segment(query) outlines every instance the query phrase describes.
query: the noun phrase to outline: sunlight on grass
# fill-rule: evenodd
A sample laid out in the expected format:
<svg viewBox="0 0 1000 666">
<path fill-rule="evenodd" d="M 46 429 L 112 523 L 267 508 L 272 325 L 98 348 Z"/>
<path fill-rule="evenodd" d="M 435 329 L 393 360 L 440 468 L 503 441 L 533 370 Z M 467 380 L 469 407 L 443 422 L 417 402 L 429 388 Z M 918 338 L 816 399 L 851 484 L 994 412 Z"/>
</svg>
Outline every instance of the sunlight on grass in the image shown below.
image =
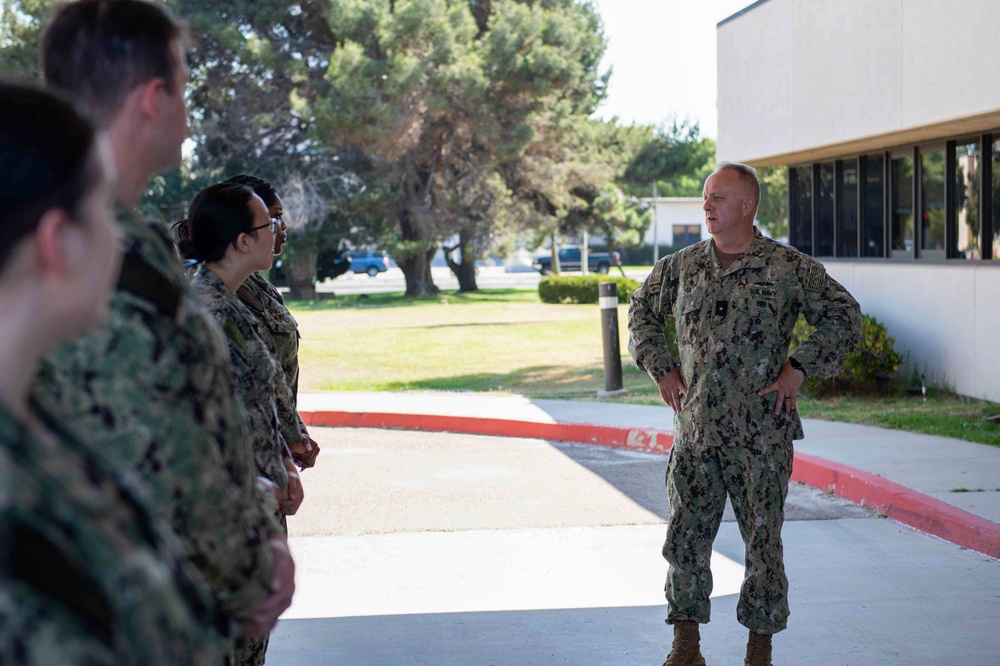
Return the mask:
<svg viewBox="0 0 1000 666">
<path fill-rule="evenodd" d="M 539 303 L 536 292 L 511 291 L 493 295 L 477 294 L 461 300 L 446 295 L 447 305 L 438 300 L 397 303 L 390 298 L 370 299 L 379 305 L 291 307 L 303 333 L 300 350 L 300 391 L 345 390 L 373 391 L 390 390 L 464 390 L 510 392 L 530 395 L 593 394 L 604 388 L 602 335 L 600 311 L 596 305 L 556 305 Z M 626 320 L 627 306 L 619 307 L 622 364 L 628 366 Z M 623 375 L 628 378 L 627 389 L 650 383 L 647 377 L 627 367 Z"/>
<path fill-rule="evenodd" d="M 398 391 L 421 390 L 496 392 L 531 396 L 592 400 L 605 388 L 601 315 L 597 305 L 557 305 L 540 303 L 536 291 L 508 289 L 469 294 L 449 293 L 422 299 L 406 299 L 400 294 L 375 294 L 368 297 L 351 296 L 317 302 L 288 304 L 300 324 L 300 391 L 328 391 Z M 863 424 L 957 438 L 1000 446 L 1000 426 L 985 419 L 1000 413 L 999 405 L 935 392 L 924 402 L 919 396 L 830 398 L 820 401 L 802 397 L 798 406 L 802 417 Z M 663 406 L 652 380 L 632 367 L 627 353 L 627 305 L 618 306 L 624 386 L 630 395 L 615 402 Z"/>
</svg>

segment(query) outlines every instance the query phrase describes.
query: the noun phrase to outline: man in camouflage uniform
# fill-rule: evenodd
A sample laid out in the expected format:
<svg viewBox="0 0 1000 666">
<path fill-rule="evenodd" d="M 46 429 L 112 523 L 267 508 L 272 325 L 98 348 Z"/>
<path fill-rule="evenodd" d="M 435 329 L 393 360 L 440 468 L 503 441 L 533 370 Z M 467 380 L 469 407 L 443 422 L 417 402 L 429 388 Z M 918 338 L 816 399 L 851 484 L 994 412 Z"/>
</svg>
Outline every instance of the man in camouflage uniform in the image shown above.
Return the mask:
<svg viewBox="0 0 1000 666">
<path fill-rule="evenodd" d="M 192 664 L 218 666 L 228 646 L 212 628 L 215 621 L 199 577 L 178 557 L 182 550 L 172 533 L 160 532 L 161 522 L 148 510 L 145 498 L 130 476 L 109 468 L 80 442 L 51 422 L 30 431 L 0 404 L 0 566 L 0 664 Z"/>
<path fill-rule="evenodd" d="M 188 291 L 186 277 L 164 227 L 158 223 L 145 223 L 128 211 L 118 217 L 125 233 L 125 258 L 107 324 L 62 347 L 48 358 L 35 384 L 36 400 L 73 428 L 108 461 L 138 471 L 148 483 L 154 504 L 182 541 L 188 558 L 214 592 L 212 611 L 225 638 L 233 642 L 240 634 L 265 635 L 289 603 L 294 586 L 294 568 L 285 539 L 273 515 L 277 505 L 268 485 L 255 476 L 245 413 L 233 397 L 223 334 Z M 43 61 L 47 83 L 84 101 L 106 129 L 118 169 L 117 198 L 124 209 L 133 209 L 150 176 L 178 165 L 187 127 L 184 89 L 187 76 L 179 28 L 160 8 L 141 0 L 84 0 L 62 7 L 43 37 Z"/>
<path fill-rule="evenodd" d="M 785 629 L 789 612 L 780 533 L 793 456 L 792 441 L 804 437 L 795 401 L 806 375 L 826 376 L 835 372 L 840 359 L 855 349 L 862 329 L 858 304 L 842 286 L 828 276 L 820 262 L 762 235 L 753 224 L 759 200 L 759 183 L 752 167 L 722 162 L 706 181 L 703 194 L 707 228 L 713 237 L 663 258 L 632 297 L 629 313 L 630 351 L 638 368 L 648 373 L 657 385 L 663 400 L 675 410 L 674 435 L 666 479 L 670 512 L 663 554 L 669 565 L 665 590 L 668 603 L 668 622 L 674 626 L 674 644 L 665 666 L 703 665 L 698 624 L 710 621 L 711 549 L 729 495 L 746 545 L 746 574 L 737 609 L 738 621 L 750 630 L 745 664 L 756 666 L 770 665 L 771 635 Z M 788 358 L 792 330 L 800 312 L 817 330 Z M 665 340 L 665 317 L 674 317 L 679 358 L 673 359 Z"/>
</svg>

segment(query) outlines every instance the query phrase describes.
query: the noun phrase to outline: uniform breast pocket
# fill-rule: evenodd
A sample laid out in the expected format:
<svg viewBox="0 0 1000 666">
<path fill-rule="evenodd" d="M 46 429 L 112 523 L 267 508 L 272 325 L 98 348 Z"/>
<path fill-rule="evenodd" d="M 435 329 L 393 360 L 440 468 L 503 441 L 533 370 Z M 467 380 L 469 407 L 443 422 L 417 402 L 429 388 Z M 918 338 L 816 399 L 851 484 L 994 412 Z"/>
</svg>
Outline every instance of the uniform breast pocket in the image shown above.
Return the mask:
<svg viewBox="0 0 1000 666">
<path fill-rule="evenodd" d="M 677 345 L 687 345 L 694 344 L 697 339 L 702 322 L 702 314 L 705 296 L 703 287 L 683 290 L 679 293 L 675 317 L 677 332 Z"/>
<path fill-rule="evenodd" d="M 746 303 L 743 313 L 746 331 L 751 340 L 758 343 L 763 343 L 768 341 L 777 333 L 780 316 L 780 305 L 777 299 L 750 298 Z"/>
</svg>

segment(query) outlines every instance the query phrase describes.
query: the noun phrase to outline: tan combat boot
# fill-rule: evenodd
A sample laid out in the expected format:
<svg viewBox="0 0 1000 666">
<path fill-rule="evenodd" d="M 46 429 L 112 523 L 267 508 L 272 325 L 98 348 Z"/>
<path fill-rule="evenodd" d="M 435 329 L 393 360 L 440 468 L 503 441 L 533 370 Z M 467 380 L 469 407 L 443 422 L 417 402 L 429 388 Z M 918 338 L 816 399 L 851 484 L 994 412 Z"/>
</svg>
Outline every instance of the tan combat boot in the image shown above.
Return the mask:
<svg viewBox="0 0 1000 666">
<path fill-rule="evenodd" d="M 771 666 L 772 643 L 770 634 L 761 634 L 750 631 L 744 666 Z"/>
<path fill-rule="evenodd" d="M 672 648 L 663 666 L 707 666 L 704 658 L 700 652 L 700 636 L 698 623 L 694 621 L 680 621 L 673 623 L 674 631 L 674 638 Z"/>
</svg>

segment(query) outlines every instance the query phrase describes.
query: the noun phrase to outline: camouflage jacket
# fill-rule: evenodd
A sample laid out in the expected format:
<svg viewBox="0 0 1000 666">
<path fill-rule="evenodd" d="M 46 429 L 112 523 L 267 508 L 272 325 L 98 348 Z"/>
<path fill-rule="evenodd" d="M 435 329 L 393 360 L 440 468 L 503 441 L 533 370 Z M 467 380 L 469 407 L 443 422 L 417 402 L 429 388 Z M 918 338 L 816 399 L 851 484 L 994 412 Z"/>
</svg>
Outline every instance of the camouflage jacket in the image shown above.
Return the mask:
<svg viewBox="0 0 1000 666">
<path fill-rule="evenodd" d="M 237 295 L 258 320 L 261 325 L 259 329 L 272 357 L 278 362 L 275 391 L 277 399 L 279 422 L 284 439 L 290 444 L 299 441 L 307 431 L 297 411 L 298 355 L 298 342 L 299 338 L 297 322 L 284 305 L 280 293 L 258 273 L 254 273 L 238 288 Z"/>
<path fill-rule="evenodd" d="M 279 427 L 275 386 L 280 368 L 272 356 L 264 339 L 261 324 L 227 285 L 206 266 L 201 265 L 191 283 L 192 291 L 222 327 L 225 334 L 229 351 L 231 381 L 248 414 L 252 445 L 258 473 L 270 479 L 283 489 L 287 486 L 288 478 L 283 462 L 283 457 L 291 457 Z"/>
<path fill-rule="evenodd" d="M 275 500 L 258 486 L 244 412 L 232 393 L 225 342 L 217 325 L 188 290 L 182 267 L 162 227 L 146 224 L 127 212 L 118 216 L 125 232 L 125 256 L 142 259 L 146 288 L 126 283 L 124 275 L 112 298 L 108 322 L 56 350 L 43 363 L 34 387 L 35 398 L 110 462 L 137 471 L 147 483 L 153 504 L 184 543 L 188 557 L 211 587 L 220 614 L 229 618 L 234 633 L 242 619 L 268 595 L 272 564 L 268 536 L 281 530 L 274 516 Z M 167 295 L 156 303 L 140 293 L 144 290 L 154 296 Z"/>
<path fill-rule="evenodd" d="M 115 470 L 48 419 L 47 430 L 29 430 L 0 405 L 0 631 L 0 663 L 125 663 L 219 664 L 227 646 L 214 626 L 207 587 L 180 556 L 180 545 L 150 509 L 138 485 L 126 474 Z"/>
<path fill-rule="evenodd" d="M 808 375 L 827 376 L 836 372 L 841 358 L 856 349 L 861 333 L 861 314 L 856 300 L 838 283 L 827 275 L 822 263 L 760 234 L 755 228 L 756 236 L 750 247 L 725 272 L 718 261 L 712 240 L 697 243 L 659 260 L 642 286 L 633 293 L 629 310 L 630 352 L 637 366 L 657 383 L 678 365 L 688 391 L 675 418 L 674 436 L 682 441 L 734 446 L 802 439 L 803 433 L 798 413 L 774 415 L 775 391 L 760 398 L 755 393 L 774 382 L 788 357 L 790 340 L 799 312 L 817 329 L 794 353 Z M 673 316 L 680 359 L 673 359 L 665 343 L 665 318 Z"/>
</svg>

